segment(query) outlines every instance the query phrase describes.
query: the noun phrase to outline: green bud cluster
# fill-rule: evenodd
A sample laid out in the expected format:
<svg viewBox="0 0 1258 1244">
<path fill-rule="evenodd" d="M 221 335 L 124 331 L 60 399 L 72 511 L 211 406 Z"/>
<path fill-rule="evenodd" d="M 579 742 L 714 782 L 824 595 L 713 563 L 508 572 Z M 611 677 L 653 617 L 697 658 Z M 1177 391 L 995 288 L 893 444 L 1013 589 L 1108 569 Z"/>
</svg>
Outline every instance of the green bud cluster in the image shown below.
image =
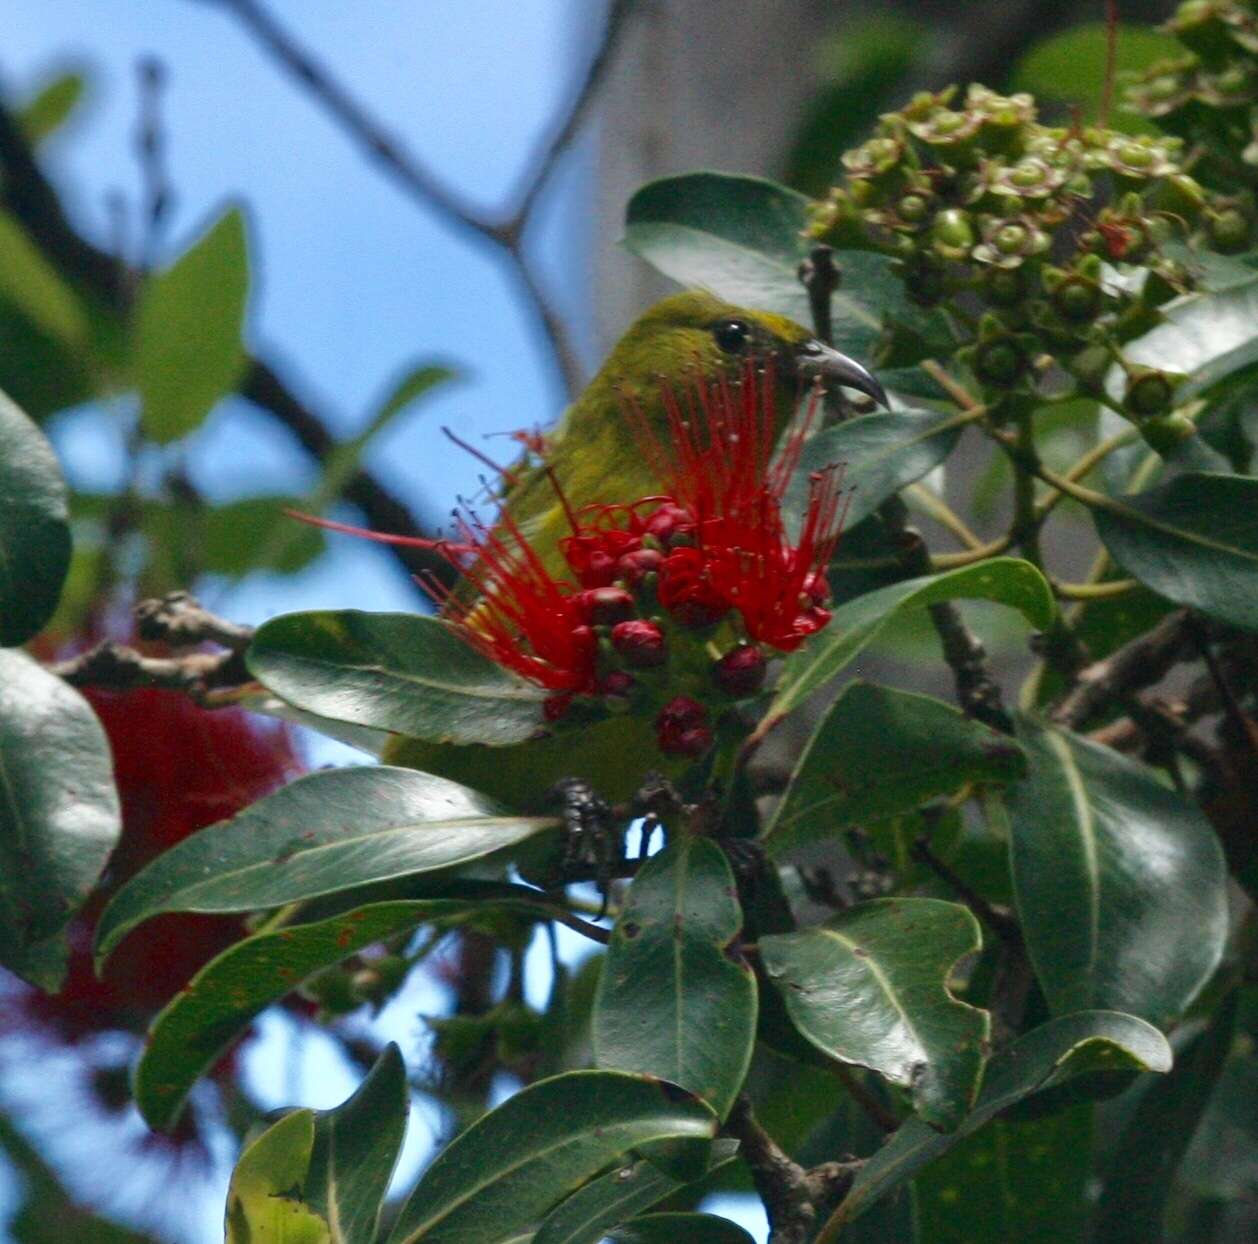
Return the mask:
<svg viewBox="0 0 1258 1244">
<path fill-rule="evenodd" d="M 1016 418 L 1043 384 L 1060 391 L 1063 371 L 1083 393 L 1100 394 L 1105 374 L 1122 358 L 1122 345 L 1158 322 L 1158 306 L 1192 286 L 1189 271 L 1163 251 L 1169 240 L 1203 238 L 1221 250 L 1248 246 L 1247 205 L 1213 194 L 1184 169 L 1185 142 L 1178 135 L 1132 135 L 1097 126 L 1050 127 L 1040 123 L 1030 95 L 1003 96 L 974 84 L 962 96 L 956 88 L 916 95 L 902 110 L 883 115 L 872 138 L 843 157 L 844 178 L 812 211 L 809 236 L 840 249 L 870 249 L 889 256 L 910 300 L 945 321 L 956 352 L 996 419 Z M 938 339 L 896 323 L 888 327 L 877 362 L 882 366 L 907 366 L 938 350 Z M 1240 26 L 1224 23 L 1233 40 Z"/>
</svg>

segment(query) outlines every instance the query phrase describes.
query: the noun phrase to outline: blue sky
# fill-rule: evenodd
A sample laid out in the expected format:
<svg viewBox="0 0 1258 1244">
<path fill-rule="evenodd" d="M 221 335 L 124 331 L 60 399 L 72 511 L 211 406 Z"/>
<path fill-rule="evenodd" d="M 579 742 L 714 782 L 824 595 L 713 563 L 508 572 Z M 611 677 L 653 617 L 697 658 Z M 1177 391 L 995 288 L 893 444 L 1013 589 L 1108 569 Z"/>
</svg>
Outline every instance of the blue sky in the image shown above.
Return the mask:
<svg viewBox="0 0 1258 1244">
<path fill-rule="evenodd" d="M 174 254 L 228 201 L 247 205 L 254 270 L 250 335 L 253 348 L 279 363 L 286 378 L 344 436 L 356 431 L 393 378 L 419 360 L 445 361 L 464 377 L 398 421 L 373 445 L 368 464 L 399 493 L 436 520 L 476 485 L 480 467 L 438 434 L 444 423 L 468 440 L 550 421 L 564 405 L 557 379 L 498 259 L 483 246 L 414 206 L 264 54 L 221 8 L 201 0 L 19 0 L 6 6 L 0 81 L 8 93 L 26 93 L 59 69 L 82 67 L 91 75 L 91 96 L 73 123 L 46 148 L 48 164 L 80 228 L 101 242 L 110 236 L 109 199 L 121 195 L 134 216 L 141 186 L 133 152 L 138 58 L 155 54 L 169 70 L 163 105 L 169 174 L 177 198 L 167 234 Z M 441 178 L 481 208 L 498 204 L 518 184 L 533 150 L 572 89 L 603 9 L 587 0 L 370 1 L 274 0 L 271 10 Z M 294 579 L 262 575 L 214 593 L 212 605 L 242 622 L 311 607 L 415 608 L 419 597 L 386 552 L 348 540 L 335 540 L 329 555 Z M 187 446 L 193 477 L 211 495 L 221 498 L 309 488 L 315 475 L 281 432 L 241 401 L 228 401 Z M 591 358 L 588 299 L 592 144 L 588 135 L 559 167 L 528 240 L 552 294 L 576 324 L 587 361 Z M 328 1107 L 348 1095 L 354 1080 L 317 1035 L 300 1041 L 279 1019 L 270 1021 L 251 1061 L 251 1078 L 263 1101 Z M 117 486 L 122 452 L 92 411 L 61 416 L 50 429 L 74 485 L 95 490 Z M 441 990 L 419 981 L 382 1019 L 382 1027 L 412 1052 L 421 1042 L 417 1013 L 440 1009 Z M 187 1192 L 189 1242 L 219 1240 L 223 1169 Z M 439 1130 L 439 1121 L 416 1109 L 404 1164 L 414 1171 Z"/>
</svg>

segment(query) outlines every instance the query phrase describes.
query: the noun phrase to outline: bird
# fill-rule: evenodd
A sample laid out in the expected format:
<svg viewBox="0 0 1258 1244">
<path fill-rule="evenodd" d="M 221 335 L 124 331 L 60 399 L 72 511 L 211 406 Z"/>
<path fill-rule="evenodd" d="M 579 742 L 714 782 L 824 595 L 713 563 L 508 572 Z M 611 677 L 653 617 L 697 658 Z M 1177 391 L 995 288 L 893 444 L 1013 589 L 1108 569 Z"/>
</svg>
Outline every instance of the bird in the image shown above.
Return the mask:
<svg viewBox="0 0 1258 1244">
<path fill-rule="evenodd" d="M 813 383 L 855 389 L 885 406 L 888 400 L 881 384 L 866 368 L 785 316 L 733 305 L 706 291 L 688 290 L 664 298 L 641 315 L 620 338 L 592 380 L 544 438 L 543 461 L 506 470 L 499 500 L 519 531 L 548 563 L 569 526 L 569 515 L 590 506 L 628 502 L 659 491 L 658 465 L 640 444 L 643 423 L 662 445 L 668 442 L 668 394 L 681 398 L 697 378 L 708 383 L 737 378 L 750 363 L 771 367 L 776 389 L 777 434 L 789 420 L 801 396 Z"/>
</svg>

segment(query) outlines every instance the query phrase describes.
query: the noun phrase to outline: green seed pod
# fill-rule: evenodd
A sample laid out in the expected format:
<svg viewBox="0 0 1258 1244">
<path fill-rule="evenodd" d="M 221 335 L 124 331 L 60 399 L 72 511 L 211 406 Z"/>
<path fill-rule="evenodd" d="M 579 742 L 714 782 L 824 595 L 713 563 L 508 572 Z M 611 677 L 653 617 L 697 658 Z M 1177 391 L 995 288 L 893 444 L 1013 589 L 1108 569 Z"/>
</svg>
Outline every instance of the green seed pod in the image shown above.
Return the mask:
<svg viewBox="0 0 1258 1244">
<path fill-rule="evenodd" d="M 1211 245 L 1217 250 L 1223 253 L 1233 253 L 1245 250 L 1250 244 L 1251 224 L 1246 214 L 1236 207 L 1227 207 L 1220 210 L 1207 212 L 1206 220 L 1207 232 Z"/>
<path fill-rule="evenodd" d="M 919 224 L 928 218 L 931 208 L 929 199 L 920 193 L 910 192 L 901 198 L 897 206 L 897 211 L 901 220 L 910 224 Z"/>
<path fill-rule="evenodd" d="M 975 241 L 974 231 L 968 213 L 955 208 L 942 211 L 937 214 L 932 225 L 930 237 L 934 251 L 943 258 L 958 261 L 968 258 Z"/>
<path fill-rule="evenodd" d="M 328 1015 L 345 1015 L 361 1006 L 361 1000 L 352 989 L 350 975 L 342 968 L 338 966 L 324 971 L 304 983 L 300 988 L 300 993 L 315 1003 Z"/>
<path fill-rule="evenodd" d="M 1026 295 L 1026 284 L 1021 269 L 1013 269 L 990 267 L 984 271 L 980 291 L 981 295 L 988 304 L 1002 308 L 1011 308 L 1022 302 Z"/>
<path fill-rule="evenodd" d="M 1085 347 L 1073 356 L 1066 364 L 1067 369 L 1085 390 L 1098 391 L 1102 388 L 1113 361 L 1111 353 L 1104 345 L 1096 344 Z"/>
<path fill-rule="evenodd" d="M 1194 221 L 1207 206 L 1207 196 L 1205 190 L 1195 179 L 1185 174 L 1177 173 L 1167 178 L 1158 185 L 1151 199 L 1151 205 L 1158 210 L 1169 213 L 1188 222 Z"/>
<path fill-rule="evenodd" d="M 1172 376 L 1160 370 L 1148 368 L 1133 368 L 1129 376 L 1123 400 L 1124 409 L 1135 418 L 1140 419 L 1165 414 L 1173 405 L 1176 383 Z"/>
<path fill-rule="evenodd" d="M 1149 418 L 1140 423 L 1140 433 L 1148 445 L 1160 454 L 1166 455 L 1189 438 L 1196 435 L 1197 430 L 1192 421 L 1182 414 L 1172 413 Z"/>
</svg>

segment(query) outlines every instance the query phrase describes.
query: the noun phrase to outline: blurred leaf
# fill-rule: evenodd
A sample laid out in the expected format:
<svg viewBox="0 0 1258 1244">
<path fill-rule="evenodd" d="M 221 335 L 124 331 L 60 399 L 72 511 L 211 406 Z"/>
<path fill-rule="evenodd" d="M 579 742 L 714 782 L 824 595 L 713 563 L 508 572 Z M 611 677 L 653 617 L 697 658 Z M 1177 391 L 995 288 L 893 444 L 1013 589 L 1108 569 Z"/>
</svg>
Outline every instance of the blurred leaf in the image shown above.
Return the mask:
<svg viewBox="0 0 1258 1244">
<path fill-rule="evenodd" d="M 772 703 L 761 727 L 786 715 L 842 671 L 897 613 L 961 597 L 990 599 L 1017 609 L 1038 629 L 1046 629 L 1057 610 L 1051 592 L 1042 575 L 1029 563 L 1015 558 L 996 558 L 948 572 L 899 582 L 849 601 L 835 609 L 828 628 L 785 661 Z"/>
<path fill-rule="evenodd" d="M 388 1244 L 499 1244 L 542 1217 L 562 1199 L 625 1154 L 664 1141 L 708 1142 L 716 1136 L 718 1119 L 703 1103 L 654 1079 L 607 1071 L 571 1072 L 530 1085 L 457 1136 L 434 1160 L 402 1210 Z"/>
<path fill-rule="evenodd" d="M 803 324 L 811 323 L 807 296 L 796 274 L 798 264 L 808 255 L 809 243 L 802 235 L 807 225 L 808 199 L 790 189 L 759 178 L 702 172 L 664 178 L 647 184 L 635 193 L 627 207 L 625 246 L 681 285 L 702 287 L 731 302 L 788 316 Z M 885 312 L 900 311 L 911 320 L 914 314 L 886 257 L 867 252 L 847 251 L 835 255 L 845 277 L 832 302 L 834 340 L 843 348 L 859 355 L 870 354 Z"/>
<path fill-rule="evenodd" d="M 149 277 L 142 286 L 135 314 L 131 370 L 140 395 L 142 425 L 147 436 L 161 444 L 176 440 L 197 428 L 217 402 L 233 390 L 245 365 L 243 335 L 250 279 L 250 269 L 244 216 L 238 207 L 224 212 L 171 266 Z"/>
<path fill-rule="evenodd" d="M 726 1219 L 703 1213 L 662 1213 L 639 1217 L 609 1233 L 607 1237 L 608 1244 L 682 1244 L 747 1244 L 754 1244 L 753 1237 L 742 1227 Z"/>
<path fill-rule="evenodd" d="M 27 315 L 20 299 L 12 297 L 3 287 L 4 278 L 0 275 L 0 387 L 38 422 L 42 422 L 52 413 L 88 400 L 93 394 L 93 381 L 87 370 L 92 360 L 77 347 L 70 346 Z"/>
<path fill-rule="evenodd" d="M 823 717 L 799 757 L 789 785 L 763 834 L 769 852 L 776 857 L 804 842 L 838 834 L 844 828 L 908 812 L 933 796 L 951 794 L 970 782 L 1009 782 L 1025 773 L 1025 761 L 1016 742 L 964 716 L 961 712 L 933 698 L 857 681 L 847 684 Z"/>
<path fill-rule="evenodd" d="M 960 1124 L 973 1104 L 981 1076 L 990 1027 L 988 1013 L 955 1000 L 945 984 L 956 961 L 981 947 L 981 934 L 975 918 L 966 908 L 936 899 L 873 899 L 845 910 L 816 929 L 761 937 L 759 944 L 766 972 L 782 995 L 790 1017 L 804 1037 L 829 1057 L 871 1069 L 911 1091 L 919 1116 L 933 1127 L 951 1130 Z"/>
<path fill-rule="evenodd" d="M 299 498 L 280 496 L 255 496 L 207 508 L 199 516 L 200 533 L 196 545 L 203 572 L 238 577 L 256 570 L 273 569 L 283 573 L 293 573 L 303 568 L 323 552 L 326 542 L 322 530 L 288 517 L 283 511 L 303 506 Z M 285 537 L 279 541 L 271 539 L 279 529 Z"/>
<path fill-rule="evenodd" d="M 334 1244 L 328 1223 L 304 1203 L 302 1196 L 314 1142 L 314 1111 L 297 1109 L 272 1126 L 245 1149 L 234 1170 L 228 1192 L 225 1224 L 226 1244 Z"/>
<path fill-rule="evenodd" d="M 374 1244 L 380 1208 L 401 1151 L 409 1110 L 409 1092 L 406 1070 L 397 1045 L 389 1043 L 354 1094 L 336 1109 L 316 1113 L 313 1150 L 304 1186 L 306 1202 L 329 1224 L 331 1244 Z"/>
<path fill-rule="evenodd" d="M 924 477 L 955 449 L 963 423 L 971 420 L 969 413 L 900 410 L 857 417 L 820 431 L 807 442 L 783 505 L 788 524 L 797 525 L 806 510 L 810 475 L 834 463 L 843 464 L 842 480 L 846 493 L 845 525 L 856 525 L 900 489 Z"/>
<path fill-rule="evenodd" d="M 52 616 L 69 567 L 71 545 L 67 514 L 67 492 L 54 451 L 42 433 L 4 394 L 0 392 L 0 646 L 15 646 L 34 636 Z"/>
<path fill-rule="evenodd" d="M 20 651 L 0 651 L 0 963 L 49 992 L 58 988 L 64 968 L 64 948 L 49 945 L 88 896 L 119 837 L 120 821 L 108 741 L 93 711 L 78 693 Z"/>
<path fill-rule="evenodd" d="M 205 965 L 153 1020 L 134 1079 L 134 1100 L 146 1122 L 155 1130 L 169 1130 L 179 1117 L 189 1090 L 266 1007 L 281 1000 L 305 981 L 368 946 L 428 921 L 461 915 L 477 904 L 455 898 L 371 904 L 321 922 L 288 926 L 250 936 L 227 949 Z"/>
<path fill-rule="evenodd" d="M 1218 966 L 1227 935 L 1227 877 L 1218 839 L 1200 811 L 1160 782 L 1154 771 L 1097 743 L 1023 717 L 1018 731 L 1030 764 L 1029 776 L 1007 792 L 1013 835 L 1011 848 L 1017 907 L 1028 951 L 1051 1009 L 1059 1015 L 1092 1008 L 1121 1009 L 1162 1025 L 1178 1016 Z"/>
<path fill-rule="evenodd" d="M 1106 498 L 1103 506 L 1092 510 L 1097 532 L 1116 562 L 1148 587 L 1177 604 L 1188 605 L 1244 629 L 1258 630 L 1258 478 L 1196 472 L 1180 475 L 1161 487 L 1123 498 Z"/>
<path fill-rule="evenodd" d="M 674 842 L 642 866 L 627 892 L 610 942 L 595 1002 L 593 1033 L 596 1066 L 659 1076 L 700 1096 L 722 1117 L 727 1114 L 747 1072 L 756 1033 L 756 981 L 735 945 L 743 922 L 733 875 L 720 847 L 704 838 L 689 835 Z"/>
<path fill-rule="evenodd" d="M 17 222 L 6 213 L 0 211 L 0 291 L 36 325 L 50 337 L 78 351 L 84 349 L 89 341 L 90 331 L 86 313 L 75 292 L 49 263 Z"/>
<path fill-rule="evenodd" d="M 1177 1044 L 1172 1072 L 1148 1086 L 1124 1130 L 1107 1168 L 1096 1220 L 1097 1237 L 1109 1244 L 1159 1244 L 1167 1238 L 1164 1223 L 1167 1204 L 1177 1170 L 1202 1119 L 1231 1048 L 1236 1029 L 1237 993 L 1231 994 L 1211 1019 L 1186 1041 Z"/>
<path fill-rule="evenodd" d="M 1079 25 L 1042 41 L 1025 54 L 1013 69 L 1010 86 L 1014 91 L 1027 91 L 1039 97 L 1080 106 L 1083 120 L 1095 123 L 1104 92 L 1108 34 L 1104 22 Z M 1108 122 L 1114 128 L 1131 132 L 1157 132 L 1156 127 L 1143 118 L 1126 111 L 1121 105 L 1122 74 L 1143 72 L 1161 59 L 1183 56 L 1184 48 L 1175 38 L 1142 26 L 1120 25 L 1117 32 L 1116 65 L 1118 77 L 1114 108 Z"/>
<path fill-rule="evenodd" d="M 441 743 L 482 743 L 499 746 L 523 742 L 543 726 L 542 705 L 549 693 L 511 673 L 472 648 L 454 627 L 436 618 L 416 615 L 345 610 L 287 614 L 260 626 L 246 657 L 250 671 L 266 687 L 298 707 L 318 715 Z"/>
<path fill-rule="evenodd" d="M 201 830 L 164 853 L 117 892 L 97 923 L 96 954 L 103 960 L 130 928 L 164 911 L 234 912 L 251 911 L 345 891 L 370 883 L 454 868 L 520 843 L 559 824 L 555 818 L 517 816 L 480 794 L 438 777 L 398 768 L 366 766 L 315 772 L 250 805 L 233 819 Z"/>
<path fill-rule="evenodd" d="M 16 118 L 28 143 L 35 148 L 65 123 L 80 103 L 87 84 L 82 72 L 69 72 L 54 77 L 17 109 Z"/>
<path fill-rule="evenodd" d="M 934 1244 L 1048 1244 L 1086 1240 L 1092 1205 L 1087 1193 L 1092 1161 L 1092 1109 L 1085 1105 L 1055 1116 L 1015 1124 L 999 1118 L 969 1137 L 921 1173 L 913 1183 L 918 1239 Z"/>
<path fill-rule="evenodd" d="M 684 1186 L 643 1158 L 600 1176 L 581 1187 L 549 1214 L 532 1240 L 532 1244 L 597 1244 L 607 1236 L 607 1229 L 621 1223 L 662 1200 Z M 738 1149 L 738 1141 L 723 1139 L 712 1144 L 712 1171 L 732 1160 Z"/>
<path fill-rule="evenodd" d="M 891 106 L 904 78 L 917 62 L 929 38 L 928 29 L 918 22 L 884 12 L 875 18 L 850 21 L 820 49 L 819 59 L 827 79 L 810 100 L 787 156 L 783 180 L 797 191 L 821 198 L 840 172 L 841 152 L 863 140 L 880 115 Z"/>
<path fill-rule="evenodd" d="M 1136 1017 L 1108 1011 L 1084 1011 L 1055 1019 L 1022 1036 L 989 1061 L 976 1108 L 955 1133 L 939 1133 L 917 1118 L 906 1120 L 886 1144 L 865 1163 L 839 1213 L 840 1220 L 847 1223 L 864 1213 L 874 1202 L 904 1183 L 1004 1110 L 1035 1093 L 1055 1087 L 1083 1074 L 1170 1070 L 1172 1059 L 1170 1048 L 1160 1031 Z"/>
</svg>

